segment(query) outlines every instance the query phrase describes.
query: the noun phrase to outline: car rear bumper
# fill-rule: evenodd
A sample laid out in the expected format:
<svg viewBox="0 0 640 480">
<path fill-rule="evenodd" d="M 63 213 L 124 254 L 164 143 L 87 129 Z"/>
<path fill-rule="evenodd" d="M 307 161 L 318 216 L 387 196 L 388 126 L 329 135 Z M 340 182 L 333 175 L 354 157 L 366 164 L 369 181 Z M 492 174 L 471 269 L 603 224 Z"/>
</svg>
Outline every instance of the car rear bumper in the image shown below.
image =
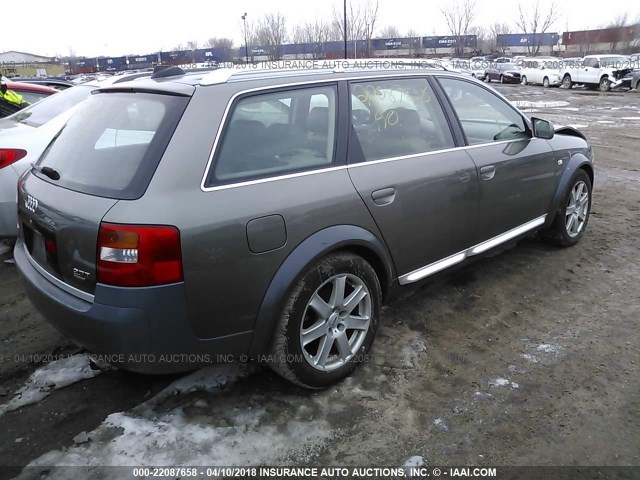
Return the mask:
<svg viewBox="0 0 640 480">
<path fill-rule="evenodd" d="M 194 336 L 188 326 L 184 287 L 183 283 L 147 288 L 120 288 L 98 284 L 93 303 L 81 299 L 63 290 L 51 282 L 35 268 L 22 241 L 18 239 L 14 252 L 15 261 L 29 299 L 48 322 L 61 332 L 96 356 L 98 360 L 116 365 L 127 370 L 143 373 L 170 373 L 191 370 L 208 364 L 240 360 L 240 355 L 248 351 L 252 332 L 248 332 L 210 339 L 201 339 Z"/>
<path fill-rule="evenodd" d="M 15 238 L 17 235 L 17 203 L 16 205 L 18 175 L 10 165 L 0 170 L 0 239 L 7 238 Z"/>
</svg>

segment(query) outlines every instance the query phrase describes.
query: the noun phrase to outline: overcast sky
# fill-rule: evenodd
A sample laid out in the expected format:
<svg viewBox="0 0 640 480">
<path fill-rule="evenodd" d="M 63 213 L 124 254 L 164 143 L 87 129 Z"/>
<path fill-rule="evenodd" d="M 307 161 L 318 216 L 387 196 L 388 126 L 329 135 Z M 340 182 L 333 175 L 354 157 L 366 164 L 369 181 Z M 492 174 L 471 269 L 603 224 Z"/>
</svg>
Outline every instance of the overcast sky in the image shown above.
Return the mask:
<svg viewBox="0 0 640 480">
<path fill-rule="evenodd" d="M 193 40 L 203 43 L 210 37 L 231 37 L 237 46 L 243 43 L 241 14 L 247 11 L 249 19 L 256 21 L 264 14 L 278 11 L 286 17 L 288 28 L 321 18 L 332 20 L 334 8 L 342 9 L 342 0 L 196 0 L 182 1 L 109 0 L 105 2 L 92 2 L 85 0 L 67 0 L 59 4 L 47 3 L 45 8 L 38 9 L 39 1 L 26 4 L 31 12 L 25 13 L 21 7 L 13 5 L 9 10 L 18 12 L 19 21 L 2 21 L 2 38 L 0 51 L 14 50 L 48 56 L 67 56 L 72 49 L 76 55 L 91 57 L 100 55 L 111 56 L 152 53 L 161 50 L 171 50 L 177 45 Z M 422 35 L 449 35 L 440 8 L 456 0 L 379 0 L 379 16 L 374 35 L 387 25 L 395 26 L 403 34 L 412 28 Z M 626 11 L 632 20 L 640 17 L 640 3 L 636 0 L 613 0 L 603 6 L 581 0 L 560 0 L 558 4 L 560 19 L 550 31 L 561 31 L 603 27 Z M 496 22 L 510 23 L 515 28 L 519 4 L 512 0 L 477 0 L 475 24 L 487 27 Z M 541 8 L 546 10 L 552 0 L 539 0 Z M 534 0 L 524 0 L 522 5 L 533 6 Z M 356 3 L 364 0 L 347 0 Z"/>
</svg>

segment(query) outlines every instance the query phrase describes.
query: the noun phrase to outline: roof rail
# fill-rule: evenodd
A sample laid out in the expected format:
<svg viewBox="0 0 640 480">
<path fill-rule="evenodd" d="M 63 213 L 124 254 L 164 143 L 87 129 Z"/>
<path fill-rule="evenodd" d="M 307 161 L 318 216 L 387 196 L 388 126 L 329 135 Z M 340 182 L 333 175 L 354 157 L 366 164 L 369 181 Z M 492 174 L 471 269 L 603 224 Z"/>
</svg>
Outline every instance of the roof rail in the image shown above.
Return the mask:
<svg viewBox="0 0 640 480">
<path fill-rule="evenodd" d="M 248 80 L 257 76 L 263 76 L 271 74 L 275 76 L 296 76 L 344 72 L 349 70 L 358 71 L 381 69 L 393 70 L 404 69 L 433 69 L 448 70 L 444 65 L 425 59 L 389 58 L 374 58 L 370 59 L 324 60 L 313 60 L 309 59 L 299 60 L 270 61 L 253 64 L 241 64 L 217 69 L 203 77 L 200 83 L 202 85 L 210 85 L 224 83 L 234 80 Z"/>
</svg>

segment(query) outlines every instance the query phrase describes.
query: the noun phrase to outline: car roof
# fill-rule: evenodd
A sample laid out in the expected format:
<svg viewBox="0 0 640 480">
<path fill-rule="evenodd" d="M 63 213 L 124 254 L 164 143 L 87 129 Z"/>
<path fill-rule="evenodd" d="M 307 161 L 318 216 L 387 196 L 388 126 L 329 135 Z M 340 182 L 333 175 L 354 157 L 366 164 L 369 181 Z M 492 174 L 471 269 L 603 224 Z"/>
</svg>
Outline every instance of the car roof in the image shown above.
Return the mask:
<svg viewBox="0 0 640 480">
<path fill-rule="evenodd" d="M 12 90 L 21 91 L 29 91 L 54 94 L 60 91 L 44 85 L 22 82 L 14 82 L 10 80 L 8 81 L 3 81 L 2 83 L 6 84 L 8 89 Z"/>
<path fill-rule="evenodd" d="M 150 76 L 136 80 L 134 85 L 127 81 L 121 85 L 99 85 L 103 91 L 115 91 L 125 88 L 171 91 L 178 94 L 190 95 L 195 87 L 241 82 L 260 81 L 267 84 L 273 84 L 299 82 L 299 83 L 373 77 L 384 75 L 402 75 L 429 74 L 446 72 L 455 73 L 441 65 L 425 59 L 396 59 L 387 58 L 381 59 L 296 61 L 284 62 L 264 62 L 256 64 L 233 66 L 197 71 L 184 71 L 177 67 L 172 67 L 163 73 L 159 70 Z M 280 68 L 284 65 L 288 65 L 293 68 Z M 294 68 L 308 65 L 310 68 Z"/>
</svg>

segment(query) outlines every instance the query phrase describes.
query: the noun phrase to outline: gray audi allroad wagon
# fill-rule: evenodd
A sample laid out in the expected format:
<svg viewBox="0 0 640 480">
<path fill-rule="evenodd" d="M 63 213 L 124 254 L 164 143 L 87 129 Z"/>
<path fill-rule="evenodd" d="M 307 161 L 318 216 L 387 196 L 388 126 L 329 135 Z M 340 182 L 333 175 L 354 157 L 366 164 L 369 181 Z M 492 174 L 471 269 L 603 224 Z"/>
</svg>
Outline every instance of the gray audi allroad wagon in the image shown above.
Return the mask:
<svg viewBox="0 0 640 480">
<path fill-rule="evenodd" d="M 348 375 L 370 351 L 380 320 L 382 304 L 403 287 L 534 232 L 559 246 L 571 246 L 582 238 L 589 218 L 594 171 L 592 149 L 582 134 L 570 127 L 554 128 L 548 121 L 527 118 L 503 97 L 477 80 L 444 70 L 405 67 L 363 69 L 356 67 L 308 70 L 250 70 L 224 69 L 189 75 L 174 67 L 156 72 L 151 77 L 98 89 L 74 114 L 18 184 L 19 236 L 14 256 L 30 300 L 52 325 L 91 352 L 145 359 L 121 362 L 120 367 L 141 372 L 170 372 L 196 368 L 193 358 L 265 358 L 280 375 L 302 386 L 320 389 Z M 159 358 L 184 359 L 164 363 Z"/>
</svg>

